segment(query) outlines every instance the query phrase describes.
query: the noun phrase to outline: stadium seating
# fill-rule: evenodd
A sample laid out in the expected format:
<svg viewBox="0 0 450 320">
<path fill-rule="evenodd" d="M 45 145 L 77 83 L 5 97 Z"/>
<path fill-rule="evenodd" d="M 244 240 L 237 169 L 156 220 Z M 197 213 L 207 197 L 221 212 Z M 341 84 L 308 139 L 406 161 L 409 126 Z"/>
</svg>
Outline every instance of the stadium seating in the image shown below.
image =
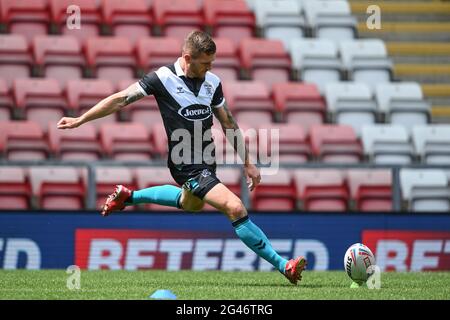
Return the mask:
<svg viewBox="0 0 450 320">
<path fill-rule="evenodd" d="M 181 54 L 181 49 L 182 43 L 180 39 L 172 37 L 149 37 L 140 39 L 137 43 L 137 49 L 138 63 L 142 76 L 162 66 L 174 63 Z"/>
<path fill-rule="evenodd" d="M 240 67 L 240 61 L 237 50 L 237 47 L 231 39 L 227 38 L 215 38 L 214 41 L 216 44 L 216 57 L 213 66 L 213 72 L 219 76 L 222 81 L 234 81 L 239 79 Z"/>
<path fill-rule="evenodd" d="M 376 97 L 380 112 L 384 113 L 386 122 L 394 124 L 404 125 L 406 128 L 410 128 L 414 125 L 424 125 L 430 122 L 431 115 L 430 113 L 431 109 L 429 103 L 424 99 L 421 87 L 418 83 L 406 82 L 399 83 L 384 83 L 376 85 Z"/>
<path fill-rule="evenodd" d="M 298 164 L 307 162 L 311 156 L 311 152 L 307 140 L 307 135 L 301 126 L 294 124 L 264 124 L 259 127 L 258 141 L 259 139 L 258 147 L 259 159 L 260 163 L 268 163 L 268 160 L 274 161 L 274 157 L 279 157 L 279 163 L 291 163 Z M 266 157 L 267 155 L 267 159 L 261 159 Z"/>
<path fill-rule="evenodd" d="M 326 39 L 292 39 L 291 41 L 290 52 L 292 60 L 292 66 L 295 72 L 295 78 L 301 81 L 315 84 L 319 89 L 322 94 L 325 93 L 325 86 L 329 83 L 337 82 L 343 79 L 343 67 L 339 57 L 339 54 L 337 46 L 333 41 Z"/>
<path fill-rule="evenodd" d="M 239 122 L 245 122 L 252 126 L 253 122 L 258 124 L 263 123 L 272 123 L 273 113 L 275 109 L 274 104 L 271 98 L 270 92 L 267 86 L 264 82 L 256 81 L 228 81 L 223 83 L 223 89 L 225 98 L 230 109 L 233 114 L 236 115 Z M 246 117 L 239 117 L 246 114 Z"/>
<path fill-rule="evenodd" d="M 33 61 L 32 55 L 30 53 L 29 46 L 25 37 L 21 35 L 12 35 L 0 35 L 0 73 L 2 77 L 6 82 L 8 89 L 12 88 L 14 80 L 18 78 L 27 78 L 31 76 L 31 72 Z"/>
<path fill-rule="evenodd" d="M 310 129 L 310 141 L 313 155 L 320 161 L 326 163 L 359 163 L 362 159 L 362 148 L 354 130 L 350 126 L 340 125 L 313 125 Z"/>
<path fill-rule="evenodd" d="M 84 47 L 88 38 L 100 36 L 102 21 L 102 14 L 99 5 L 101 1 L 93 0 L 50 0 L 50 6 L 52 22 L 57 32 L 63 35 L 76 37 L 83 47 Z M 82 12 L 79 17 L 80 21 L 80 28 L 66 26 L 68 21 L 70 26 L 75 20 L 68 18 L 67 9 L 71 9 L 69 14 L 73 14 L 77 12 L 72 10 L 72 5 L 78 6 Z"/>
<path fill-rule="evenodd" d="M 443 211 L 448 212 L 450 209 L 450 190 L 447 177 L 444 170 L 434 169 L 401 169 L 400 174 L 400 180 L 402 193 L 402 197 L 405 201 L 405 205 L 409 211 Z"/>
<path fill-rule="evenodd" d="M 325 92 L 328 108 L 332 121 L 338 123 L 352 126 L 357 134 L 360 135 L 362 126 L 365 125 L 374 124 L 377 119 L 377 107 L 376 103 L 372 97 L 372 93 L 369 87 L 363 83 L 349 82 L 339 82 L 337 83 L 330 83 L 326 85 Z"/>
<path fill-rule="evenodd" d="M 349 194 L 343 174 L 339 170 L 325 169 L 296 169 L 294 172 L 294 176 L 297 193 L 297 199 L 299 202 L 299 210 L 316 211 L 330 211 L 339 212 L 348 210 L 348 204 Z"/>
<path fill-rule="evenodd" d="M 11 121 L 9 122 L 4 122 L 0 123 L 0 153 L 2 157 L 8 160 L 18 160 L 22 161 L 33 160 L 43 160 L 48 158 L 49 152 L 48 145 L 41 127 L 37 123 L 29 121 Z"/>
<path fill-rule="evenodd" d="M 29 78 L 27 79 L 16 79 L 14 82 L 13 94 L 16 108 L 19 113 L 21 118 L 33 121 L 39 124 L 44 132 L 47 132 L 49 122 L 57 122 L 61 117 L 65 115 L 68 108 L 68 104 L 62 89 L 57 81 L 53 79 L 43 78 L 45 79 L 33 78 Z"/>
<path fill-rule="evenodd" d="M 340 42 L 340 51 L 343 63 L 348 73 L 348 78 L 351 80 L 364 83 L 375 89 L 373 85 L 385 82 L 389 82 L 392 78 L 393 68 L 391 60 L 387 57 L 387 51 L 384 42 L 378 39 L 358 39 L 360 40 L 344 41 Z"/>
<path fill-rule="evenodd" d="M 46 35 L 49 27 L 50 17 L 47 0 L 18 0 L 14 1 L 8 0 L 0 0 L 1 16 L 1 21 L 8 26 L 8 32 L 14 34 L 20 34 L 26 37 L 27 41 L 31 42 L 35 35 Z"/>
<path fill-rule="evenodd" d="M 353 169 L 348 170 L 347 177 L 351 198 L 355 202 L 353 208 L 354 209 L 360 211 L 374 211 L 383 212 L 392 211 L 392 175 L 390 170 L 376 169 L 365 170 L 363 169 Z"/>
<path fill-rule="evenodd" d="M 155 124 L 149 128 L 150 134 L 151 139 L 154 150 L 155 155 L 160 158 L 167 158 L 168 152 L 168 144 L 166 132 L 163 124 L 161 119 L 161 121 L 160 122 Z"/>
<path fill-rule="evenodd" d="M 311 126 L 317 124 L 321 124 L 324 122 L 326 110 L 326 105 L 324 100 L 320 94 L 316 85 L 312 84 L 289 82 L 291 83 L 278 83 L 273 86 L 273 98 L 275 103 L 275 107 L 278 113 L 278 117 L 287 122 L 300 125 L 308 132 Z"/>
<path fill-rule="evenodd" d="M 82 52 L 82 47 L 76 38 L 69 36 L 36 36 L 33 40 L 33 51 L 36 67 L 38 68 L 37 75 L 58 80 L 62 88 L 64 88 L 68 80 L 82 78 L 83 74 L 83 69 L 85 65 L 85 61 Z"/>
<path fill-rule="evenodd" d="M 21 167 L 3 166 L 0 169 L 0 209 L 3 210 L 7 209 L 10 210 L 23 210 L 30 209 L 31 203 L 30 204 L 31 194 L 31 186 L 25 169 Z"/>
<path fill-rule="evenodd" d="M 101 159 L 103 154 L 100 143 L 97 137 L 97 132 L 95 127 L 90 123 L 86 123 L 75 130 L 61 130 L 57 128 L 55 123 L 49 123 L 48 135 L 50 150 L 52 154 L 56 159 L 72 161 L 93 161 Z"/>
<path fill-rule="evenodd" d="M 415 158 L 415 152 L 413 147 L 410 142 L 409 136 L 407 130 L 402 126 L 387 125 L 379 124 L 381 125 L 363 126 L 361 139 L 362 139 L 365 154 L 369 157 L 370 162 L 378 164 L 409 164 L 413 162 Z"/>
<path fill-rule="evenodd" d="M 126 167 L 110 166 L 107 167 L 99 166 L 95 168 L 96 190 L 96 208 L 99 209 L 103 206 L 108 195 L 114 192 L 115 185 L 123 185 L 132 190 L 137 190 L 137 184 L 134 177 L 133 172 L 130 168 Z M 130 208 L 127 210 L 131 210 L 131 206 Z"/>
<path fill-rule="evenodd" d="M 217 0 L 204 0 L 203 6 L 204 6 L 205 23 L 208 28 L 212 30 L 213 37 L 223 37 L 228 38 L 234 41 L 238 46 L 242 39 L 249 38 L 255 35 L 255 18 L 253 13 L 249 8 L 244 0 L 229 0 L 225 1 Z"/>
<path fill-rule="evenodd" d="M 415 149 L 420 158 L 422 163 L 436 165 L 450 165 L 450 125 L 430 125 L 428 126 L 414 126 L 412 130 L 412 136 Z"/>
<path fill-rule="evenodd" d="M 254 12 L 255 12 L 257 27 L 261 30 L 261 34 L 268 39 L 274 39 L 282 41 L 286 50 L 289 50 L 292 39 L 301 38 L 306 35 L 306 27 L 302 11 L 302 2 L 295 0 L 287 0 L 283 1 L 271 0 L 261 0 L 255 2 Z"/>
<path fill-rule="evenodd" d="M 66 93 L 69 108 L 74 115 L 78 116 L 84 113 L 106 97 L 114 93 L 114 87 L 110 81 L 101 79 L 81 79 L 79 80 L 72 80 L 68 81 Z M 97 129 L 104 123 L 116 122 L 117 114 L 101 118 L 91 122 Z"/>
<path fill-rule="evenodd" d="M 252 203 L 252 209 L 263 211 L 293 211 L 296 207 L 296 191 L 293 179 L 292 178 L 292 173 L 285 169 L 279 169 L 277 173 L 273 175 L 265 175 L 256 189 L 251 193 Z"/>
<path fill-rule="evenodd" d="M 94 38 L 88 38 L 86 46 L 86 51 L 87 63 L 91 73 L 97 78 L 109 80 L 115 84 L 124 79 L 131 79 L 135 78 L 135 73 L 136 59 L 135 59 L 133 47 L 128 39 L 123 37 L 98 37 Z"/>
<path fill-rule="evenodd" d="M 349 3 L 343 0 L 318 0 L 316 1 L 305 1 L 303 2 L 305 17 L 308 25 L 312 30 L 313 37 L 330 39 L 336 42 L 355 38 L 356 34 L 356 18 L 352 16 Z"/>
<path fill-rule="evenodd" d="M 82 178 L 77 168 L 73 167 L 41 167 L 30 167 L 30 179 L 34 196 L 35 196 L 38 207 L 45 210 L 80 210 L 85 207 L 84 200 L 85 192 L 86 192 Z"/>
<path fill-rule="evenodd" d="M 11 95 L 10 95 L 6 81 L 4 79 L 0 79 L 0 121 L 4 121 L 9 120 L 12 118 L 13 108 L 13 100 Z"/>
<path fill-rule="evenodd" d="M 196 0 L 173 0 L 169 1 L 163 0 L 154 0 L 152 4 L 155 19 L 154 21 L 158 28 L 156 34 L 166 36 L 179 38 L 180 40 L 184 40 L 185 36 L 194 29 L 202 29 L 204 24 L 204 19 L 201 4 Z"/>
<path fill-rule="evenodd" d="M 126 1 L 118 0 L 103 0 L 102 5 L 103 21 L 111 30 L 114 36 L 125 37 L 134 45 L 138 40 L 149 36 L 151 32 L 152 18 L 152 14 L 150 10 L 148 1 L 144 0 L 130 0 Z"/>
<path fill-rule="evenodd" d="M 291 63 L 290 58 L 281 41 L 277 40 L 271 40 L 251 38 L 247 38 L 242 40 L 240 44 L 240 51 L 242 66 L 247 73 L 250 79 L 252 79 L 265 82 L 270 87 L 276 83 L 290 81 L 290 71 Z"/>
<path fill-rule="evenodd" d="M 139 161 L 146 161 L 152 158 L 153 148 L 147 129 L 141 124 L 137 123 L 105 123 L 100 128 L 100 138 L 104 151 L 107 156 L 116 160 Z"/>
</svg>

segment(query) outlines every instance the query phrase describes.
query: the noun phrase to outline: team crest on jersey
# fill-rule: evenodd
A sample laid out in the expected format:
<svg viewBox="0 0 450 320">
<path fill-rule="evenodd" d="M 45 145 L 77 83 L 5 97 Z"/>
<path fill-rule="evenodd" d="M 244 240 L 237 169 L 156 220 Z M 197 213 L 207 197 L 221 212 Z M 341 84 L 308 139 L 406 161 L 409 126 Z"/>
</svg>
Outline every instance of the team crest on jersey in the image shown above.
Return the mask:
<svg viewBox="0 0 450 320">
<path fill-rule="evenodd" d="M 179 114 L 185 118 L 191 121 L 195 121 L 202 120 L 209 118 L 212 114 L 211 109 L 209 106 L 197 104 L 193 104 L 195 105 L 191 105 L 184 107 L 180 108 L 178 111 Z"/>
<path fill-rule="evenodd" d="M 204 84 L 205 89 L 207 94 L 210 96 L 214 95 L 213 94 L 212 89 L 212 85 L 210 84 Z"/>
</svg>

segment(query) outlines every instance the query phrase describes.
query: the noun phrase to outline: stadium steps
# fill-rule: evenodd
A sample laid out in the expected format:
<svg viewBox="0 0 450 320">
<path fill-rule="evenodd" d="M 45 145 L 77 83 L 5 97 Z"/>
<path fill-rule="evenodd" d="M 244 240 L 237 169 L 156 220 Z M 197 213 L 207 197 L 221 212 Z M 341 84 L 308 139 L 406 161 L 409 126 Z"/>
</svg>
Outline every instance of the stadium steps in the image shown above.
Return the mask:
<svg viewBox="0 0 450 320">
<path fill-rule="evenodd" d="M 432 104 L 432 112 L 433 122 L 438 123 L 450 123 L 450 82 L 445 84 L 422 84 L 422 89 L 424 94 L 427 98 Z"/>
</svg>

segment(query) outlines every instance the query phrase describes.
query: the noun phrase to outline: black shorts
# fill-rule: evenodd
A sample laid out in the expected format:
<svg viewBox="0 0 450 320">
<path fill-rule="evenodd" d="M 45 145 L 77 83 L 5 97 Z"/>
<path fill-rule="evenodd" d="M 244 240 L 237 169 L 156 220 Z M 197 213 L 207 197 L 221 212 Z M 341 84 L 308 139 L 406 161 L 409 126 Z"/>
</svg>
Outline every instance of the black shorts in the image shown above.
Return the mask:
<svg viewBox="0 0 450 320">
<path fill-rule="evenodd" d="M 216 167 L 208 165 L 185 165 L 180 169 L 175 167 L 169 166 L 170 171 L 172 176 L 177 183 L 184 188 L 188 190 L 193 194 L 202 200 L 206 194 L 215 186 L 221 182 L 216 175 Z"/>
</svg>

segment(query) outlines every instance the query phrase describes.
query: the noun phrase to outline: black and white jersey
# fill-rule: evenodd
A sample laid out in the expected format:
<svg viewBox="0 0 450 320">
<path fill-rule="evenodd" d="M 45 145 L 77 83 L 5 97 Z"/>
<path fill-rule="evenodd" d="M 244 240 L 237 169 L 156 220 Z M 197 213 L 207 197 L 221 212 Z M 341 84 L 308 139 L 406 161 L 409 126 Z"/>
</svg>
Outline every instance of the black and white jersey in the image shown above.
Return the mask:
<svg viewBox="0 0 450 320">
<path fill-rule="evenodd" d="M 178 60 L 173 65 L 165 66 L 144 76 L 138 83 L 144 95 L 154 95 L 159 106 L 169 143 L 169 150 L 168 165 L 178 167 L 184 164 L 210 164 L 215 163 L 214 156 L 214 151 L 209 152 L 213 148 L 210 128 L 213 123 L 213 117 L 212 108 L 218 108 L 223 106 L 225 101 L 220 80 L 214 73 L 207 72 L 204 79 L 193 79 L 186 77 Z M 179 154 L 185 158 L 181 164 L 177 161 L 173 161 L 172 154 Z M 185 150 L 190 150 L 190 154 L 183 154 Z M 190 141 L 185 137 L 189 132 Z M 208 152 L 205 152 L 206 147 Z"/>
</svg>

